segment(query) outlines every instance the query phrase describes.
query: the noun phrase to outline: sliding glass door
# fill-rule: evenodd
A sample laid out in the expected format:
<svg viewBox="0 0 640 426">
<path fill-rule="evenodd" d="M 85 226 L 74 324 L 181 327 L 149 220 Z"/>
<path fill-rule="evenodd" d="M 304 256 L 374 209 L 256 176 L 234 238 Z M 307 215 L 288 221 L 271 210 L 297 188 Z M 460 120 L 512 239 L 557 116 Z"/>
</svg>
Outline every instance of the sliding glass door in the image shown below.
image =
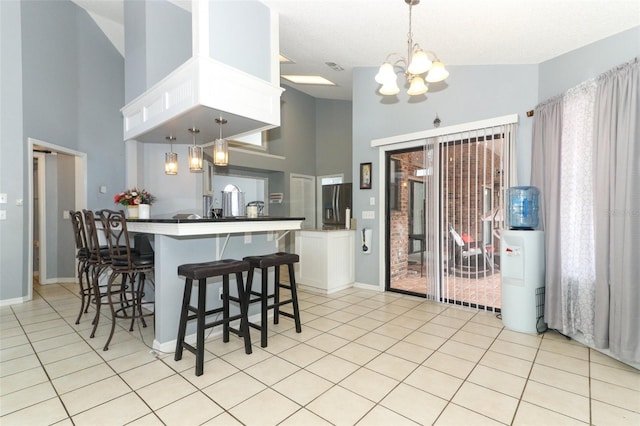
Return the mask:
<svg viewBox="0 0 640 426">
<path fill-rule="evenodd" d="M 441 135 L 416 142 L 414 147 L 386 151 L 386 191 L 387 195 L 386 218 L 386 290 L 419 295 L 436 300 L 489 310 L 500 309 L 500 282 L 499 255 L 500 231 L 504 224 L 503 210 L 504 191 L 514 179 L 513 163 L 514 125 L 503 125 Z"/>
</svg>

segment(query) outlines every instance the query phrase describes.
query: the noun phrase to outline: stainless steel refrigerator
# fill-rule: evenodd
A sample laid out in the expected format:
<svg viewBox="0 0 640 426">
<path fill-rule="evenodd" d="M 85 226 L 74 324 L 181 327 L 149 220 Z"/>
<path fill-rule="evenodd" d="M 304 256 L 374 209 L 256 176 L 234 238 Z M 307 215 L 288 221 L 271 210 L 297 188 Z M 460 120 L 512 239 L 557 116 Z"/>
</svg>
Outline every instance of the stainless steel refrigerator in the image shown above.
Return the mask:
<svg viewBox="0 0 640 426">
<path fill-rule="evenodd" d="M 346 222 L 346 217 L 345 213 L 346 209 L 351 209 L 352 205 L 352 183 L 346 183 L 342 184 L 322 185 L 323 229 L 341 229 L 345 228 Z"/>
</svg>

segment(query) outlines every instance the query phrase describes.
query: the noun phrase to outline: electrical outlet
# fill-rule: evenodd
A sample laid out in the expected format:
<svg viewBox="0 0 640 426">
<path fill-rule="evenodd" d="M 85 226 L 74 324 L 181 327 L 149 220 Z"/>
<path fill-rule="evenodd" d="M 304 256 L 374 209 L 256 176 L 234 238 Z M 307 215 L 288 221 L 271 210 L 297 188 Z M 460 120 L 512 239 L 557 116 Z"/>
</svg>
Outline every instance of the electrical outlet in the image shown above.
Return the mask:
<svg viewBox="0 0 640 426">
<path fill-rule="evenodd" d="M 375 219 L 375 212 L 373 211 L 362 211 L 362 219 Z"/>
<path fill-rule="evenodd" d="M 0 220 L 5 220 L 7 219 L 6 214 L 6 210 L 0 210 Z"/>
<path fill-rule="evenodd" d="M 251 233 L 248 232 L 244 234 L 244 243 L 246 244 L 250 244 L 252 240 L 252 236 Z"/>
<path fill-rule="evenodd" d="M 223 290 L 223 289 L 221 286 L 219 289 L 219 300 L 222 300 Z"/>
<path fill-rule="evenodd" d="M 7 194 L 5 193 L 0 193 L 0 203 L 2 204 L 6 204 L 7 202 Z"/>
</svg>

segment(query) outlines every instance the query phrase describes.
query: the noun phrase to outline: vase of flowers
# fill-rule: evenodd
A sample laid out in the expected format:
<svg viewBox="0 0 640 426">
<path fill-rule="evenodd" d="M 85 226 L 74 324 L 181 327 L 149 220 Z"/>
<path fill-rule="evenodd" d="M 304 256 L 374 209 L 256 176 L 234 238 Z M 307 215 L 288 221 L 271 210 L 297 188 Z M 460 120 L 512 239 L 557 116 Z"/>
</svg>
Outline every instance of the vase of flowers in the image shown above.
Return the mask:
<svg viewBox="0 0 640 426">
<path fill-rule="evenodd" d="M 155 197 L 150 193 L 144 189 L 139 191 L 137 188 L 132 188 L 119 193 L 114 196 L 114 203 L 125 206 L 127 213 L 127 217 L 130 219 L 149 219 L 150 215 L 149 207 L 155 201 Z"/>
</svg>

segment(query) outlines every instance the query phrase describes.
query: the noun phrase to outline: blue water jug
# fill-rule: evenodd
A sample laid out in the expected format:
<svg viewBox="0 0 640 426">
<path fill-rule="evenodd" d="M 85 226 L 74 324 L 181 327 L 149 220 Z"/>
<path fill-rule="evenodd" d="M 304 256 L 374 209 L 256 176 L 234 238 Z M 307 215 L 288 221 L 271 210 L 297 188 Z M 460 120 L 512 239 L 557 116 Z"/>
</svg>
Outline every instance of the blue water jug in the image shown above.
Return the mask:
<svg viewBox="0 0 640 426">
<path fill-rule="evenodd" d="M 536 187 L 530 186 L 509 187 L 506 192 L 507 196 L 507 203 L 506 226 L 510 229 L 535 229 L 538 225 L 538 215 L 539 205 L 538 201 L 539 195 L 539 191 Z"/>
</svg>

